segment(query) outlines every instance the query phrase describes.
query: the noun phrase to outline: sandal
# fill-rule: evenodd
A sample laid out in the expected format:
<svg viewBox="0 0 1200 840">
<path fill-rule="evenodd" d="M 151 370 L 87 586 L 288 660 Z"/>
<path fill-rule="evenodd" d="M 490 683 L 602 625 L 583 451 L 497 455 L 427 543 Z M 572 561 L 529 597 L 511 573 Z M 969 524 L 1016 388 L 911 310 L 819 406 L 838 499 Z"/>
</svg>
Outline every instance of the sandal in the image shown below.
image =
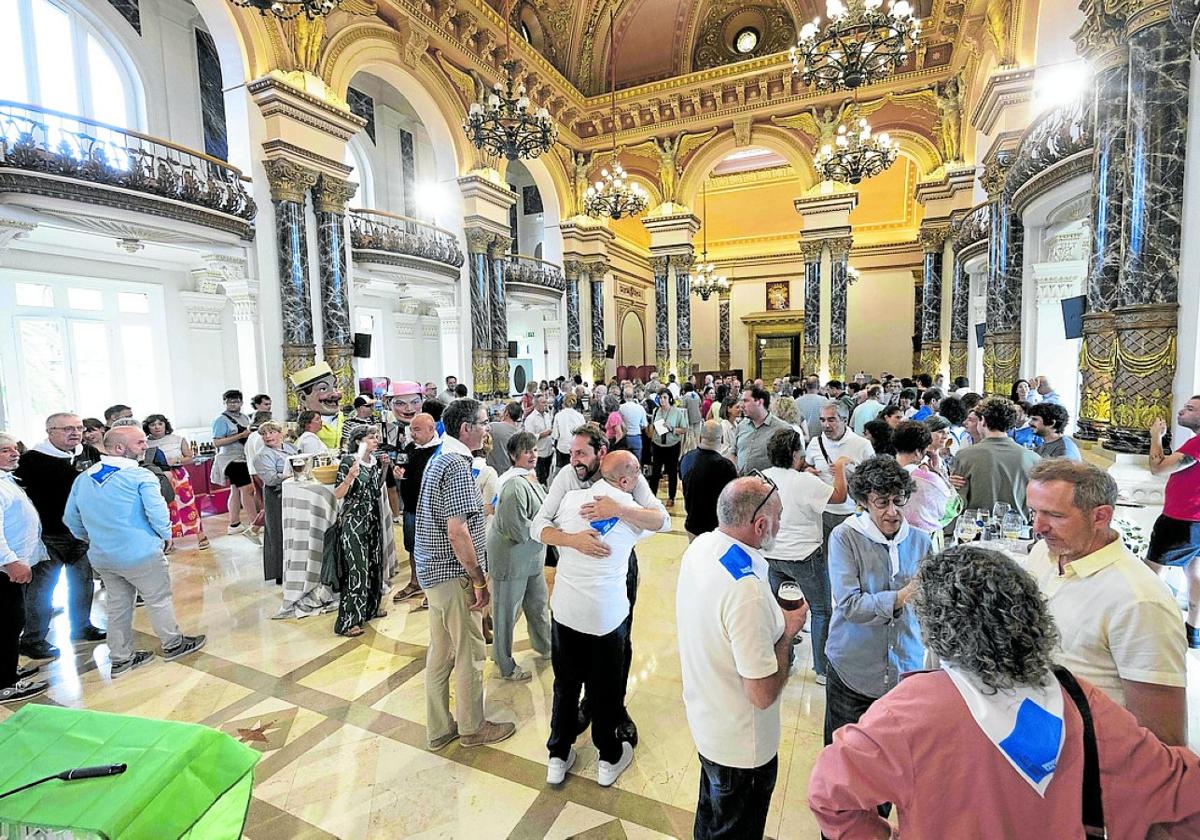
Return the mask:
<svg viewBox="0 0 1200 840">
<path fill-rule="evenodd" d="M 201 534 L 198 544 L 198 549 L 202 551 L 211 549 L 210 543 L 206 535 Z"/>
<path fill-rule="evenodd" d="M 415 607 L 412 611 L 413 612 L 424 610 L 428 610 L 429 606 L 427 598 L 422 599 L 421 603 Z"/>
<path fill-rule="evenodd" d="M 345 631 L 342 635 L 349 637 L 357 637 L 363 635 L 365 631 L 361 626 L 354 626 Z"/>
<path fill-rule="evenodd" d="M 423 591 L 419 585 L 414 585 L 410 583 L 395 593 L 393 597 L 393 603 L 400 603 L 423 593 Z"/>
</svg>

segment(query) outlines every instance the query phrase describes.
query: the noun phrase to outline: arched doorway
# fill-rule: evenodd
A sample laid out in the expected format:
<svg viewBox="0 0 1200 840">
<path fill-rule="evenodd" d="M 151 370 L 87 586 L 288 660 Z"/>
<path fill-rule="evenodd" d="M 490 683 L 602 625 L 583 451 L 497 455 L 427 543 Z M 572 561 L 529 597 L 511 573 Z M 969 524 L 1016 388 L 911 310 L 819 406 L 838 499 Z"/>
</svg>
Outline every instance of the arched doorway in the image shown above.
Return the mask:
<svg viewBox="0 0 1200 840">
<path fill-rule="evenodd" d="M 619 366 L 640 366 L 646 364 L 645 345 L 645 328 L 640 314 L 632 309 L 625 313 L 620 325 Z"/>
</svg>

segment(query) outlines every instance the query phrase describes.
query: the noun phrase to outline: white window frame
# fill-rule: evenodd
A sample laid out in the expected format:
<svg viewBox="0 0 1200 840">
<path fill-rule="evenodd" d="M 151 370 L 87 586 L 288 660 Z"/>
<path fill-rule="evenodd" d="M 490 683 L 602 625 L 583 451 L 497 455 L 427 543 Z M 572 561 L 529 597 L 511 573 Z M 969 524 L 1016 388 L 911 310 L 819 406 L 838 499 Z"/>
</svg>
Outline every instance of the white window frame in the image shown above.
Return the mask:
<svg viewBox="0 0 1200 840">
<path fill-rule="evenodd" d="M 92 101 L 91 76 L 87 50 L 87 38 L 90 34 L 108 55 L 123 82 L 126 114 L 125 125 L 117 127 L 135 130 L 144 129 L 143 108 L 143 92 L 139 77 L 128 55 L 114 44 L 114 40 L 98 27 L 79 9 L 61 0 L 44 0 L 65 12 L 70 20 L 71 34 L 71 51 L 79 109 L 76 115 L 95 120 L 95 109 Z M 22 55 L 25 69 L 26 100 L 29 104 L 40 105 L 42 101 L 39 69 L 31 0 L 15 0 L 21 34 Z"/>
<path fill-rule="evenodd" d="M 170 360 L 164 288 L 160 285 L 44 272 L 0 268 L 0 313 L 4 314 L 0 333 L 0 367 L 5 371 L 4 416 L 12 429 L 29 445 L 43 437 L 45 416 L 32 416 L 32 410 L 20 397 L 39 386 L 26 371 L 18 341 L 19 321 L 26 319 L 58 320 L 62 324 L 70 403 L 58 410 L 81 412 L 81 416 L 90 416 L 107 406 L 79 406 L 74 371 L 76 356 L 70 324 L 73 320 L 106 324 L 109 358 L 113 361 L 112 392 L 106 405 L 129 401 L 129 378 L 140 374 L 125 368 L 121 334 L 122 326 L 148 326 L 156 354 L 154 375 L 158 384 L 157 405 L 134 406 L 141 415 L 157 412 L 172 416 L 174 412 L 174 390 L 171 385 L 172 366 Z M 16 306 L 15 287 L 18 282 L 49 286 L 53 295 L 53 307 Z M 66 303 L 70 288 L 95 290 L 102 293 L 104 302 L 102 310 L 74 310 Z M 117 295 L 121 292 L 147 295 L 148 313 L 119 312 Z"/>
</svg>

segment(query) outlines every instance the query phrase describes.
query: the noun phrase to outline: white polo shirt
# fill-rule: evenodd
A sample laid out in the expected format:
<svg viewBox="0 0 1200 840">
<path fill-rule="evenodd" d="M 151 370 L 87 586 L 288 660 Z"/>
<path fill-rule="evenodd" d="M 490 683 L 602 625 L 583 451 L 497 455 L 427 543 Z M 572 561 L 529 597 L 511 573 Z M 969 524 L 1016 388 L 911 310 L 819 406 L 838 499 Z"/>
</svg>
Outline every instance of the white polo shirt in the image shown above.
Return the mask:
<svg viewBox="0 0 1200 840">
<path fill-rule="evenodd" d="M 535 410 L 525 419 L 523 424 L 524 430 L 537 438 L 535 446 L 537 458 L 546 458 L 552 456 L 554 449 L 554 442 L 551 435 L 540 437 L 543 432 L 551 429 L 551 420 L 548 412 L 539 413 Z"/>
<path fill-rule="evenodd" d="M 746 696 L 742 679 L 761 679 L 774 675 L 779 668 L 774 646 L 784 632 L 784 616 L 769 587 L 767 562 L 760 552 L 717 530 L 698 536 L 684 553 L 678 578 L 676 614 L 686 716 L 699 753 L 709 760 L 725 766 L 750 769 L 762 766 L 777 755 L 780 738 L 779 699 L 764 711 L 756 708 Z"/>
<path fill-rule="evenodd" d="M 836 441 L 830 440 L 824 433 L 814 436 L 807 446 L 805 457 L 807 464 L 817 470 L 821 480 L 832 486 L 833 482 L 830 464 L 843 456 L 848 457 L 854 466 L 876 455 L 873 447 L 867 439 L 847 427 L 842 437 Z M 850 515 L 856 511 L 856 503 L 848 496 L 842 503 L 827 505 L 825 512 Z M 847 469 L 847 479 L 853 471 L 852 466 Z"/>
<path fill-rule="evenodd" d="M 603 480 L 588 488 L 569 491 L 563 497 L 553 524 L 568 534 L 580 533 L 590 528 L 598 531 L 611 552 L 607 557 L 599 558 L 589 556 L 567 546 L 559 546 L 559 559 L 550 604 L 554 620 L 579 632 L 602 636 L 614 631 L 626 619 L 630 611 L 626 581 L 629 557 L 637 540 L 646 533 L 619 519 L 589 523 L 580 511 L 583 504 L 593 501 L 597 496 L 609 496 L 622 505 L 635 505 L 633 497 Z"/>
<path fill-rule="evenodd" d="M 812 474 L 788 468 L 771 467 L 763 472 L 776 483 L 783 508 L 776 542 L 770 553 L 772 558 L 798 562 L 804 560 L 821 547 L 823 540 L 823 513 L 833 492 L 833 487 Z"/>
<path fill-rule="evenodd" d="M 1057 559 L 1041 541 L 1031 551 L 1023 566 L 1037 580 L 1062 637 L 1055 660 L 1076 675 L 1088 680 L 1120 705 L 1126 705 L 1121 679 L 1174 687 L 1186 687 L 1186 643 L 1181 613 L 1162 581 L 1117 538 L 1100 550 L 1068 564 L 1060 575 Z"/>
</svg>

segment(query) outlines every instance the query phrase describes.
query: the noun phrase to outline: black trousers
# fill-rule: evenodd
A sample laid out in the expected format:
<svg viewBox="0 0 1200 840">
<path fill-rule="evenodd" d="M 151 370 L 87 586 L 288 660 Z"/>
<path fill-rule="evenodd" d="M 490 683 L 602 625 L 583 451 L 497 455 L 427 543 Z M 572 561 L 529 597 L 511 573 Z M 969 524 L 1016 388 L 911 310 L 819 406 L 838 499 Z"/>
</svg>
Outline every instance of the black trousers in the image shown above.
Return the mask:
<svg viewBox="0 0 1200 840">
<path fill-rule="evenodd" d="M 17 680 L 16 676 L 18 665 L 18 647 L 25 619 L 24 593 L 25 585 L 12 582 L 6 574 L 0 571 L 0 689 L 11 687 Z"/>
<path fill-rule="evenodd" d="M 826 746 L 833 744 L 833 732 L 845 725 L 857 722 L 878 698 L 873 698 L 859 693 L 845 684 L 831 663 L 827 663 L 826 708 L 824 727 L 824 742 Z M 877 811 L 885 818 L 891 814 L 891 803 L 883 803 L 877 806 Z"/>
<path fill-rule="evenodd" d="M 654 450 L 651 473 L 648 481 L 653 494 L 657 495 L 660 479 L 665 470 L 668 482 L 668 498 L 673 502 L 676 497 L 678 474 L 678 469 L 681 447 L 681 442 L 671 446 L 652 445 Z"/>
<path fill-rule="evenodd" d="M 543 457 L 538 457 L 536 463 L 536 475 L 538 482 L 544 486 L 548 486 L 549 477 L 551 468 L 554 461 L 554 454 Z"/>
<path fill-rule="evenodd" d="M 580 632 L 551 619 L 552 666 L 554 674 L 552 714 L 547 748 L 551 758 L 566 759 L 578 734 L 579 701 L 581 690 L 586 686 L 592 719 L 592 738 L 602 760 L 613 763 L 621 759 L 622 747 L 616 736 L 616 728 L 620 715 L 623 690 L 622 670 L 627 628 L 624 623 L 608 634 L 600 636 Z"/>
<path fill-rule="evenodd" d="M 698 802 L 694 825 L 694 840 L 745 840 L 763 837 L 772 794 L 777 780 L 778 756 L 758 768 L 735 768 L 717 764 L 700 755 L 701 769 Z"/>
<path fill-rule="evenodd" d="M 625 622 L 625 643 L 622 674 L 621 692 L 622 708 L 624 710 L 624 701 L 632 660 L 632 629 L 639 579 L 638 561 L 636 551 L 631 550 L 627 574 L 627 596 L 630 603 L 630 612 Z"/>
</svg>

